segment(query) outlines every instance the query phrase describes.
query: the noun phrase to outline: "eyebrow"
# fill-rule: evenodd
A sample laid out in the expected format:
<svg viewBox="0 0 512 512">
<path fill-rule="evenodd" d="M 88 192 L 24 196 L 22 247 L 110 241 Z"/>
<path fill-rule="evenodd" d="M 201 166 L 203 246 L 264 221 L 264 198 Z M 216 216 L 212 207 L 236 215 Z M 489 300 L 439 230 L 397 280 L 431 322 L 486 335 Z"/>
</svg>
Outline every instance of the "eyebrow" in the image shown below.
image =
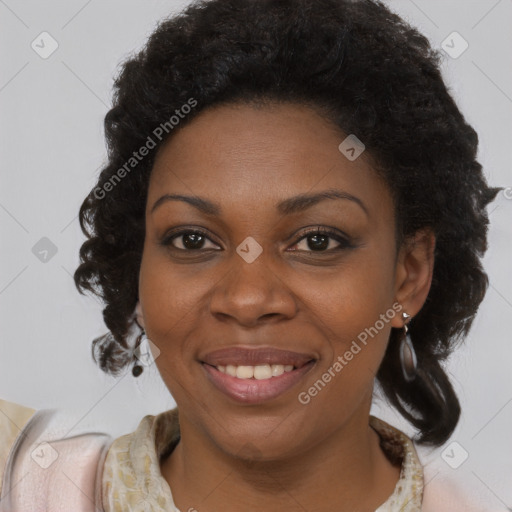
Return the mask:
<svg viewBox="0 0 512 512">
<path fill-rule="evenodd" d="M 329 189 L 320 192 L 309 194 L 301 194 L 286 199 L 278 203 L 276 206 L 277 211 L 282 215 L 288 215 L 302 211 L 315 205 L 324 200 L 329 199 L 333 200 L 335 199 L 348 200 L 358 204 L 368 217 L 369 213 L 365 205 L 358 197 L 343 191 L 335 189 Z M 219 216 L 222 211 L 221 206 L 206 199 L 196 196 L 190 196 L 178 194 L 164 194 L 152 205 L 151 214 L 162 204 L 169 201 L 182 201 L 187 203 L 194 207 L 203 213 L 210 216 Z"/>
</svg>

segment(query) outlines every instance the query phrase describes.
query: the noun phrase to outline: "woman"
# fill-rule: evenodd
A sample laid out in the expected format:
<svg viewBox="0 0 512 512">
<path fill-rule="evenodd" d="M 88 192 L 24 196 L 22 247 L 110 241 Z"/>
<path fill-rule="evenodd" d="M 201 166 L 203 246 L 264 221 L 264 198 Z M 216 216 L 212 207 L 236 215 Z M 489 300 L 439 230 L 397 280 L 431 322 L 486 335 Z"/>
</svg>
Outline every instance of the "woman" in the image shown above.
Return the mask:
<svg viewBox="0 0 512 512">
<path fill-rule="evenodd" d="M 412 439 L 370 413 L 375 378 L 392 405 L 418 430 L 417 445 L 441 446 L 453 432 L 460 415 L 459 401 L 440 363 L 452 352 L 454 342 L 467 334 L 488 285 L 480 260 L 487 248 L 487 207 L 500 189 L 488 187 L 476 158 L 478 139 L 449 95 L 439 71 L 439 56 L 424 37 L 379 2 L 340 0 L 214 0 L 191 5 L 183 14 L 161 22 L 143 51 L 125 63 L 115 83 L 115 101 L 105 120 L 110 159 L 80 210 L 80 223 L 88 239 L 80 249 L 81 263 L 74 275 L 78 290 L 96 292 L 105 303 L 104 320 L 110 332 L 93 341 L 93 355 L 103 370 L 114 375 L 131 364 L 134 377 L 153 359 L 178 408 L 155 416 L 145 416 L 135 433 L 113 440 L 96 435 L 59 439 L 62 468 L 51 464 L 53 444 L 40 444 L 50 428 L 38 413 L 3 402 L 23 433 L 6 434 L 6 466 L 1 506 L 19 511 L 42 499 L 40 492 L 29 497 L 31 479 L 45 482 L 45 492 L 59 492 L 44 506 L 70 510 L 171 510 L 192 511 L 275 510 L 356 511 L 478 510 L 422 467 Z M 21 461 L 43 459 L 47 468 L 36 477 Z"/>
</svg>

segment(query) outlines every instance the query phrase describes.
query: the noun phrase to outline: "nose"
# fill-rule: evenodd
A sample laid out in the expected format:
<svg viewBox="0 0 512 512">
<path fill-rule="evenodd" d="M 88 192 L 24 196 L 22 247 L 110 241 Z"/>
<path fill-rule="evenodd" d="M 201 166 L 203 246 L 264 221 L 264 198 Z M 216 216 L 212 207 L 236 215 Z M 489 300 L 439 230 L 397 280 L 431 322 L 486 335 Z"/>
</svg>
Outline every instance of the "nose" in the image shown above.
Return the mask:
<svg viewBox="0 0 512 512">
<path fill-rule="evenodd" d="M 233 261 L 227 274 L 217 283 L 211 298 L 210 307 L 211 313 L 221 321 L 232 321 L 248 327 L 271 321 L 276 322 L 292 318 L 296 313 L 297 305 L 292 292 L 286 284 L 283 277 L 279 276 L 269 260 L 263 253 L 250 264 L 236 253 L 233 254 Z"/>
</svg>

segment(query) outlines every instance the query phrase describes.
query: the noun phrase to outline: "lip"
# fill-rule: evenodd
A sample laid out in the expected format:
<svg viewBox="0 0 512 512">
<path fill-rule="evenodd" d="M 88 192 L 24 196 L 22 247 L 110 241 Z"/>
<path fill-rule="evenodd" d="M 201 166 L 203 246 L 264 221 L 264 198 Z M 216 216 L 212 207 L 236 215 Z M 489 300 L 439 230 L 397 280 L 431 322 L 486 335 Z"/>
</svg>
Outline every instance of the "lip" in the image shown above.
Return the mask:
<svg viewBox="0 0 512 512">
<path fill-rule="evenodd" d="M 229 397 L 237 402 L 247 404 L 256 404 L 265 402 L 276 398 L 295 386 L 310 370 L 314 365 L 316 361 L 312 360 L 300 368 L 285 373 L 277 377 L 262 380 L 252 379 L 241 379 L 222 373 L 213 366 L 205 363 L 202 364 L 207 376 L 214 386 Z"/>
<path fill-rule="evenodd" d="M 217 366 L 221 365 L 225 366 L 230 365 L 241 366 L 239 365 L 252 366 L 267 364 L 274 364 L 293 365 L 297 370 L 310 361 L 316 359 L 315 355 L 267 347 L 256 348 L 234 347 L 229 347 L 211 352 L 202 357 L 200 361 L 212 366 Z"/>
<path fill-rule="evenodd" d="M 259 404 L 275 399 L 297 385 L 312 368 L 316 363 L 316 359 L 313 355 L 270 348 L 249 349 L 238 347 L 232 347 L 213 351 L 202 358 L 201 365 L 208 379 L 215 387 L 237 403 L 244 404 Z M 255 379 L 241 379 L 221 372 L 215 367 L 220 365 L 225 366 L 230 364 L 237 366 L 241 365 L 254 366 L 264 364 L 273 364 L 294 365 L 294 369 L 279 376 L 261 380 Z"/>
</svg>

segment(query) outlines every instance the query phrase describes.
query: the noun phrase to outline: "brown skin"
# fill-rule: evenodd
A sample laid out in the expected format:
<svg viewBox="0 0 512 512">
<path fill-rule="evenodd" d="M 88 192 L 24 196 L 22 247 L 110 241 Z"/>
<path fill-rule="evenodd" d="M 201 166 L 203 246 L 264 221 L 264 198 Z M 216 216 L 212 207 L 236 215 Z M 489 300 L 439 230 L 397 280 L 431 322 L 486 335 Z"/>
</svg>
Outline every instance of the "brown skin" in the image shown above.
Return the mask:
<svg viewBox="0 0 512 512">
<path fill-rule="evenodd" d="M 368 426 L 374 379 L 384 354 L 391 328 L 404 326 L 399 313 L 305 406 L 298 401 L 298 393 L 305 391 L 327 371 L 364 329 L 371 326 L 396 302 L 410 315 L 417 315 L 427 296 L 432 278 L 435 238 L 430 232 L 418 232 L 414 244 L 406 243 L 396 252 L 394 208 L 389 189 L 371 168 L 365 154 L 351 163 L 337 148 L 346 136 L 311 108 L 292 104 L 257 107 L 246 105 L 226 105 L 205 110 L 169 140 L 158 152 L 150 180 L 146 214 L 146 234 L 139 284 L 140 307 L 138 321 L 161 352 L 155 364 L 180 410 L 181 441 L 171 455 L 161 463 L 162 475 L 170 484 L 177 507 L 184 512 L 193 506 L 201 512 L 278 510 L 283 511 L 373 511 L 391 495 L 399 477 L 399 468 L 391 465 L 380 448 L 378 435 Z M 295 387 L 270 402 L 254 405 L 236 404 L 209 383 L 199 359 L 208 352 L 233 345 L 249 347 L 267 346 L 315 354 L 316 364 Z M 368 213 L 353 200 L 327 199 L 291 215 L 281 215 L 275 208 L 276 203 L 291 196 L 337 188 L 362 200 Z M 206 215 L 183 201 L 167 201 L 151 212 L 154 202 L 166 193 L 201 196 L 221 205 L 221 215 Z M 184 249 L 188 236 L 175 237 L 172 245 L 165 246 L 160 243 L 171 227 L 208 229 L 209 235 L 198 249 Z M 348 235 L 351 248 L 330 237 L 325 249 L 305 234 L 318 226 L 332 227 Z M 250 265 L 236 253 L 237 246 L 250 235 L 264 248 L 262 254 Z"/>
</svg>

